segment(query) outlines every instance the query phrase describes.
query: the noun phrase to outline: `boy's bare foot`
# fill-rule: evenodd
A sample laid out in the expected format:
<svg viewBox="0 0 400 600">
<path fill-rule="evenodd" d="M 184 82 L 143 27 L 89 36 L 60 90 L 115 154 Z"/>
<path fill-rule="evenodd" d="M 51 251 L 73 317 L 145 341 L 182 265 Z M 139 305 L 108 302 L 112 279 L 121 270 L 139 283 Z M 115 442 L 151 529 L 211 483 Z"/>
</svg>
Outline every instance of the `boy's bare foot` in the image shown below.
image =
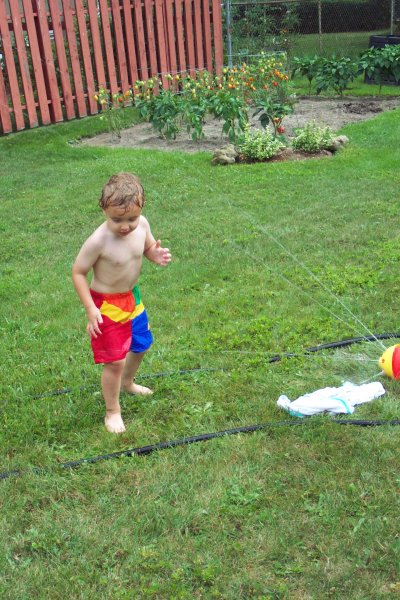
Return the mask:
<svg viewBox="0 0 400 600">
<path fill-rule="evenodd" d="M 120 413 L 110 413 L 107 411 L 105 419 L 105 424 L 107 431 L 118 434 L 125 432 L 126 429 L 124 424 Z"/>
<path fill-rule="evenodd" d="M 153 394 L 153 390 L 147 387 L 139 385 L 132 381 L 132 382 L 127 384 L 127 385 L 122 384 L 121 389 L 126 392 L 131 394 L 142 395 L 149 395 Z"/>
</svg>

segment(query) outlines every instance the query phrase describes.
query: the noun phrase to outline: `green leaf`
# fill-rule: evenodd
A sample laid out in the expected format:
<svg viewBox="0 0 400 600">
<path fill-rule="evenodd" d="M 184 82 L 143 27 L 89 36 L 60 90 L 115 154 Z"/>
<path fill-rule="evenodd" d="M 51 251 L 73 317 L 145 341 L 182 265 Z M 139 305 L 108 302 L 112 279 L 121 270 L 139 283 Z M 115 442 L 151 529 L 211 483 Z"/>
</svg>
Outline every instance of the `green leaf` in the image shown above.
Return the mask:
<svg viewBox="0 0 400 600">
<path fill-rule="evenodd" d="M 270 117 L 265 113 L 263 113 L 259 119 L 261 126 L 265 129 L 270 121 Z"/>
</svg>

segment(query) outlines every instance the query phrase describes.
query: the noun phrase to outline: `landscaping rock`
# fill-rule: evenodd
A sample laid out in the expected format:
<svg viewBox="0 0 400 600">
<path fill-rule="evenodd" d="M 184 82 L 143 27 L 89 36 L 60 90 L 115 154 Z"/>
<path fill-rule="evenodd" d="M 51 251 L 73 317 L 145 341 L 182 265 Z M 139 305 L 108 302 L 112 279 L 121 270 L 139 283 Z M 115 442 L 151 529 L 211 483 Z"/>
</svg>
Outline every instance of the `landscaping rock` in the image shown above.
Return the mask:
<svg viewBox="0 0 400 600">
<path fill-rule="evenodd" d="M 333 139 L 332 144 L 327 148 L 332 152 L 336 152 L 342 148 L 342 147 L 348 143 L 349 139 L 347 136 L 343 135 L 339 135 Z"/>
<path fill-rule="evenodd" d="M 347 136 L 343 135 L 336 136 L 337 142 L 338 140 L 341 145 L 345 145 L 349 142 L 349 138 Z"/>
<path fill-rule="evenodd" d="M 238 155 L 233 144 L 229 144 L 216 150 L 213 155 L 211 162 L 214 165 L 220 164 L 222 165 L 231 164 L 235 163 Z"/>
</svg>

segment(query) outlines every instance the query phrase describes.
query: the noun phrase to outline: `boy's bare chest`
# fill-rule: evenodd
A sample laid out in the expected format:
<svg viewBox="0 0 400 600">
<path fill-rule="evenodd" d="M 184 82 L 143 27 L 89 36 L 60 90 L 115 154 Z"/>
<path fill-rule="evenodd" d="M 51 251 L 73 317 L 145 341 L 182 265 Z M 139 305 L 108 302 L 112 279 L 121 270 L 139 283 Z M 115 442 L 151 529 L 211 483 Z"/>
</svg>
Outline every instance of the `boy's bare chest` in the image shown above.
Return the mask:
<svg viewBox="0 0 400 600">
<path fill-rule="evenodd" d="M 114 240 L 105 244 L 100 257 L 100 261 L 113 267 L 117 268 L 121 268 L 141 260 L 144 252 L 145 236 L 139 233 L 133 237 L 125 238 L 118 240 Z"/>
</svg>

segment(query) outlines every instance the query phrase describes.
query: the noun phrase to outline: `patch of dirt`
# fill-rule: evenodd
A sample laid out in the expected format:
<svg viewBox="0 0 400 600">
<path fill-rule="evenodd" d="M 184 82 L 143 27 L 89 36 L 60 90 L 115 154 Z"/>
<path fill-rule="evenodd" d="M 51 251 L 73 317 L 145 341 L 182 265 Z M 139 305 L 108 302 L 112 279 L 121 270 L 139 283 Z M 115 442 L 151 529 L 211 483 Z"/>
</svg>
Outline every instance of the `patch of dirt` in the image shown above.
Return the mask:
<svg viewBox="0 0 400 600">
<path fill-rule="evenodd" d="M 376 98 L 378 97 L 331 99 L 315 97 L 300 97 L 296 104 L 294 113 L 284 119 L 285 134 L 289 139 L 294 136 L 294 130 L 299 127 L 304 127 L 306 123 L 313 119 L 319 123 L 330 126 L 335 132 L 347 124 L 369 119 L 381 112 L 400 107 L 400 96 Z M 122 131 L 120 140 L 112 133 L 104 133 L 92 138 L 82 140 L 83 145 L 98 146 L 139 148 L 172 151 L 181 151 L 189 153 L 198 152 L 213 152 L 228 142 L 226 136 L 221 137 L 222 122 L 215 119 L 209 119 L 204 126 L 205 140 L 193 141 L 185 131 L 180 132 L 175 140 L 167 140 L 159 136 L 149 123 L 140 123 Z M 295 157 L 296 153 L 291 152 L 291 158 L 305 159 L 304 155 Z M 252 125 L 257 126 L 258 121 L 251 119 Z M 279 160 L 289 160 L 289 155 L 278 159 Z"/>
</svg>

